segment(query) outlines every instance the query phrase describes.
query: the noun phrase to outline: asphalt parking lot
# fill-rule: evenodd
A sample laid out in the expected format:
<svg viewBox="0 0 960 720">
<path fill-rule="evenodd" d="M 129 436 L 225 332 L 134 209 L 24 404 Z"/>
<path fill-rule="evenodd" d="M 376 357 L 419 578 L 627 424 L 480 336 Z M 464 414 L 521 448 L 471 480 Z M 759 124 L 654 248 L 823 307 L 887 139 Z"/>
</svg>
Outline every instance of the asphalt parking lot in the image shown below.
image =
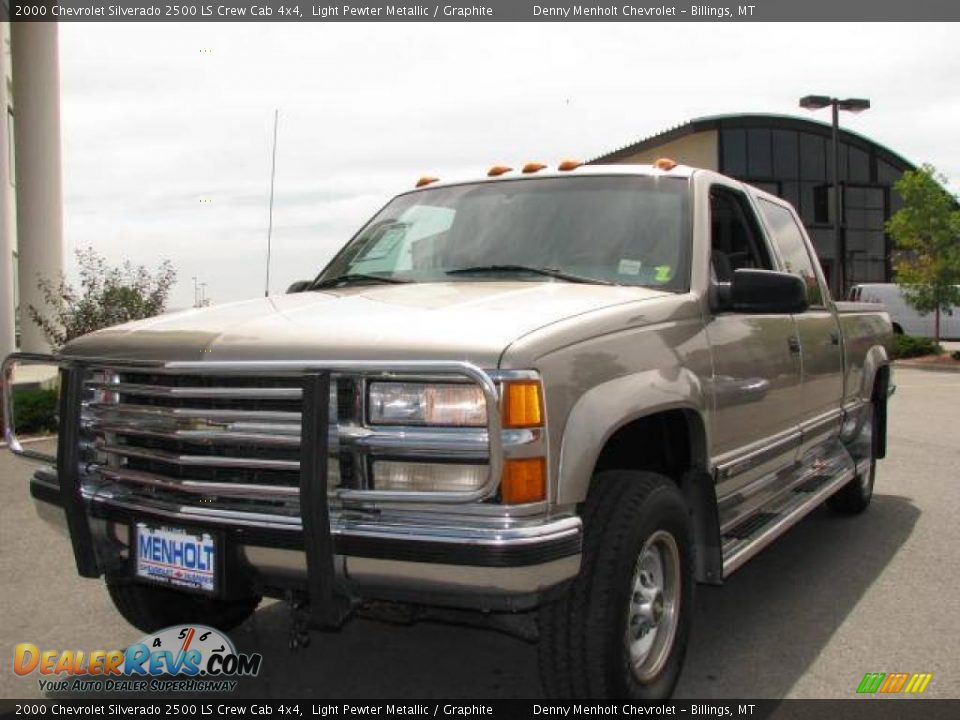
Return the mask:
<svg viewBox="0 0 960 720">
<path fill-rule="evenodd" d="M 956 645 L 960 632 L 960 552 L 960 373 L 902 370 L 896 373 L 897 391 L 891 402 L 889 456 L 880 464 L 875 499 L 866 515 L 842 519 L 822 507 L 719 588 L 698 588 L 694 635 L 676 696 L 683 698 L 850 698 L 865 672 L 933 672 L 926 696 L 960 698 L 960 665 Z M 431 623 L 400 626 L 354 619 L 339 634 L 315 635 L 309 648 L 292 653 L 287 647 L 288 613 L 281 603 L 266 604 L 232 636 L 241 649 L 265 654 L 261 676 L 242 685 L 240 693 L 248 696 L 368 698 L 382 697 L 439 698 L 533 697 L 540 694 L 535 647 L 515 638 L 487 630 Z M 11 671 L 14 644 L 31 641 L 43 649 L 110 649 L 136 641 L 142 635 L 123 621 L 113 609 L 99 581 L 78 579 L 68 544 L 35 517 L 25 486 L 32 465 L 3 452 L 0 464 L 0 698 L 41 697 L 35 677 L 20 678 Z"/>
</svg>

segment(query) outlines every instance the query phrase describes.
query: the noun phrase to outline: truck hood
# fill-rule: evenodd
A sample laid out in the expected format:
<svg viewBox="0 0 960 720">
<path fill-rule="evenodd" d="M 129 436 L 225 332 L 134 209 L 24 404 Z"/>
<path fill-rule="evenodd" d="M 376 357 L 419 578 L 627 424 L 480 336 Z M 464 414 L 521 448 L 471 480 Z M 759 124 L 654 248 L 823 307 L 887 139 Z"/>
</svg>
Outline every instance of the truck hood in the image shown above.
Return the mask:
<svg viewBox="0 0 960 720">
<path fill-rule="evenodd" d="M 401 285 L 369 285 L 326 291 L 283 295 L 170 314 L 102 330 L 71 341 L 61 352 L 64 356 L 129 360 L 173 361 L 306 360 L 466 360 L 484 367 L 496 367 L 504 350 L 517 339 L 542 327 L 615 305 L 656 298 L 666 294 L 652 289 L 552 282 L 457 282 Z"/>
</svg>

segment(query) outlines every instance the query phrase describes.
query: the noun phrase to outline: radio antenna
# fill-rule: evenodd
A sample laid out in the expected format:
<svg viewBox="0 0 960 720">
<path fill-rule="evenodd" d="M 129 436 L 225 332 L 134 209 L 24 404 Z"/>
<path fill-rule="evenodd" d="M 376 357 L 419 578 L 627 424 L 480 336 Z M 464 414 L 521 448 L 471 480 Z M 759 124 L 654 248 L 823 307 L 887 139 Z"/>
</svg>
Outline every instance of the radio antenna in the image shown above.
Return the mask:
<svg viewBox="0 0 960 720">
<path fill-rule="evenodd" d="M 270 271 L 272 240 L 273 214 L 276 159 L 278 120 L 279 111 L 275 108 L 272 157 L 271 170 L 268 225 L 266 270 L 265 291 L 265 297 L 269 297 L 270 281 Z"/>
</svg>

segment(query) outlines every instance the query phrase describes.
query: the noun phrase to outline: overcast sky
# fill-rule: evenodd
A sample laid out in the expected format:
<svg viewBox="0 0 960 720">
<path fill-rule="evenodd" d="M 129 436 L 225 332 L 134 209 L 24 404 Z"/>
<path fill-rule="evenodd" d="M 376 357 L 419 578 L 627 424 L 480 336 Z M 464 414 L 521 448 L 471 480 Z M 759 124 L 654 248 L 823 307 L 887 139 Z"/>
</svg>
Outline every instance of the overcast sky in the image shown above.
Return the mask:
<svg viewBox="0 0 960 720">
<path fill-rule="evenodd" d="M 271 290 L 278 293 L 294 280 L 312 276 L 363 222 L 386 201 L 425 173 L 447 178 L 477 175 L 493 163 L 592 157 L 702 115 L 744 112 L 802 114 L 796 99 L 809 92 L 870 98 L 874 108 L 860 115 L 843 114 L 843 125 L 873 138 L 914 162 L 932 162 L 960 188 L 960 62 L 955 25 L 863 24 L 384 24 L 115 24 L 69 23 L 60 25 L 65 231 L 70 263 L 74 248 L 91 244 L 112 259 L 154 264 L 169 257 L 180 273 L 170 305 L 181 308 L 193 304 L 193 276 L 199 276 L 215 303 L 252 297 L 263 293 L 273 111 L 280 110 Z M 810 116 L 828 121 L 828 110 Z"/>
</svg>

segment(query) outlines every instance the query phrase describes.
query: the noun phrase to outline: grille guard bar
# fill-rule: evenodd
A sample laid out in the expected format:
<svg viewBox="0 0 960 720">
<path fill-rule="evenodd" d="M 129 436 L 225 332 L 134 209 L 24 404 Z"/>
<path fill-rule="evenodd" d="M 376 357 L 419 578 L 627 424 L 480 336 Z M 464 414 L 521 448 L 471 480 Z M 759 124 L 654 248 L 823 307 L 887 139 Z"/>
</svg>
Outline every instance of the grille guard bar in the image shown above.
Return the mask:
<svg viewBox="0 0 960 720">
<path fill-rule="evenodd" d="M 171 373 L 264 374 L 302 375 L 300 509 L 308 571 L 307 595 L 309 599 L 308 622 L 312 627 L 327 628 L 340 626 L 350 611 L 350 595 L 337 584 L 328 502 L 328 417 L 331 375 L 337 372 L 366 375 L 455 375 L 477 383 L 484 394 L 487 412 L 488 452 L 488 478 L 482 487 L 474 491 L 441 493 L 340 490 L 340 497 L 373 500 L 429 500 L 433 502 L 469 502 L 489 495 L 499 482 L 503 461 L 503 453 L 497 388 L 489 375 L 471 363 L 420 361 L 386 363 L 366 361 L 349 362 L 305 361 L 246 362 L 172 362 L 167 363 L 119 362 L 94 358 L 67 358 L 27 353 L 13 353 L 0 364 L 4 433 L 11 450 L 18 455 L 56 464 L 61 495 L 79 575 L 97 578 L 101 573 L 81 489 L 79 447 L 80 418 L 85 369 L 91 367 L 150 369 Z M 22 448 L 13 423 L 13 370 L 17 364 L 50 364 L 59 366 L 60 382 L 58 451 L 56 458 Z"/>
<path fill-rule="evenodd" d="M 2 406 L 3 439 L 8 445 L 10 451 L 19 456 L 54 465 L 57 460 L 56 456 L 38 452 L 24 448 L 16 433 L 13 414 L 13 372 L 16 365 L 62 365 L 61 361 L 54 356 L 34 353 L 12 353 L 5 358 L 0 366 L 0 399 Z"/>
<path fill-rule="evenodd" d="M 12 398 L 12 369 L 19 364 L 38 364 L 85 368 L 106 367 L 119 370 L 152 370 L 176 374 L 267 375 L 303 375 L 320 372 L 329 374 L 344 373 L 364 375 L 454 376 L 477 383 L 484 395 L 487 411 L 488 475 L 483 485 L 475 490 L 442 492 L 364 490 L 340 489 L 337 495 L 344 500 L 449 503 L 473 502 L 489 496 L 495 491 L 500 479 L 503 463 L 502 427 L 498 410 L 498 390 L 490 376 L 474 364 L 460 361 L 408 361 L 394 362 L 360 361 L 179 361 L 160 363 L 147 361 L 115 360 L 107 358 L 78 358 L 28 353 L 13 353 L 4 360 L 0 369 L 5 440 L 14 454 L 55 465 L 56 457 L 24 448 L 16 433 L 13 419 Z M 306 433 L 302 431 L 302 441 L 306 446 Z M 302 417 L 301 428 L 307 427 Z"/>
</svg>

